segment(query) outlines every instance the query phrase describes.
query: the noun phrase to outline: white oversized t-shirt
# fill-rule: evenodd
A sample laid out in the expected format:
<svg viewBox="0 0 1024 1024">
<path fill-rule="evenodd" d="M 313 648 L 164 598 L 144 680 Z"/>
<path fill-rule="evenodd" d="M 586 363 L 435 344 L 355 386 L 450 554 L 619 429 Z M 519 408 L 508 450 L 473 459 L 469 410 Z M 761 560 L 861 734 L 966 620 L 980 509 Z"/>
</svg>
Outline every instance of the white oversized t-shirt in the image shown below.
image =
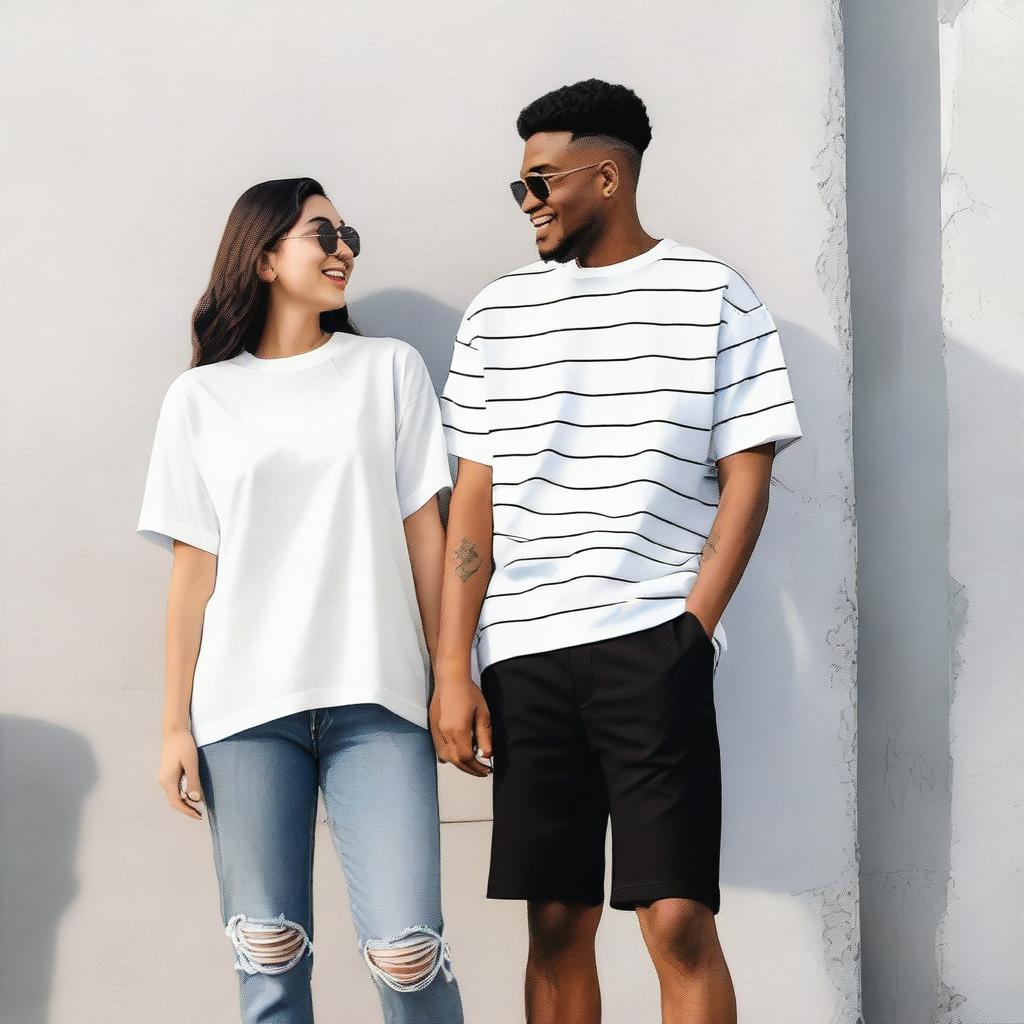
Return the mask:
<svg viewBox="0 0 1024 1024">
<path fill-rule="evenodd" d="M 779 336 L 769 310 L 737 271 L 708 253 L 666 238 L 638 256 L 603 268 L 537 261 L 487 284 L 470 303 L 459 327 L 440 407 L 449 453 L 492 466 L 493 571 L 483 602 L 474 642 L 478 671 L 509 657 L 579 644 L 646 629 L 684 612 L 721 497 L 715 459 L 774 440 L 777 456 L 802 436 Z M 714 629 L 715 668 L 728 643 L 721 620 Z"/>
<path fill-rule="evenodd" d="M 190 368 L 172 381 L 160 409 L 137 531 L 171 551 L 173 537 L 218 555 L 215 589 L 206 607 L 191 703 L 191 728 L 197 746 L 300 710 L 361 702 L 378 703 L 426 729 L 430 665 L 402 521 L 452 481 L 436 395 L 421 355 L 406 341 L 338 333 L 318 348 L 289 357 L 258 358 L 247 350 L 228 360 Z"/>
</svg>

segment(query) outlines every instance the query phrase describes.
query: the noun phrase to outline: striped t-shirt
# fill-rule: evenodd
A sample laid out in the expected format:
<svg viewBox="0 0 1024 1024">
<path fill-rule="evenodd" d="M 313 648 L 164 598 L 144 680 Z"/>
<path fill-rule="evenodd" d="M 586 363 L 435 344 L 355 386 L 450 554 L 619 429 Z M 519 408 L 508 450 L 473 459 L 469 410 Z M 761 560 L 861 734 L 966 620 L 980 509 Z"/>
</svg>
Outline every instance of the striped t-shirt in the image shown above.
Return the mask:
<svg viewBox="0 0 1024 1024">
<path fill-rule="evenodd" d="M 778 333 L 769 311 L 738 271 L 703 251 L 666 238 L 638 256 L 602 268 L 538 261 L 492 281 L 477 294 L 462 318 L 440 404 L 448 452 L 492 467 L 493 568 L 474 638 L 478 670 L 512 656 L 560 648 L 643 630 L 683 613 L 720 500 L 716 459 L 775 439 L 777 455 L 802 436 Z M 721 621 L 714 630 L 715 668 L 728 643 Z"/>
</svg>

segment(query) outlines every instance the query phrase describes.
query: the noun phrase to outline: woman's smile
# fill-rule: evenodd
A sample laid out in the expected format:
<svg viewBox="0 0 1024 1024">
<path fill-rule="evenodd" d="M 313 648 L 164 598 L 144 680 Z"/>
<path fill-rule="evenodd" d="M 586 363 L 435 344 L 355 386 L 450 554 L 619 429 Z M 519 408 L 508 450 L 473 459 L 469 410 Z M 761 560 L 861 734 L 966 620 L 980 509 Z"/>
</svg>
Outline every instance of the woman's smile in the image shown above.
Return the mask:
<svg viewBox="0 0 1024 1024">
<path fill-rule="evenodd" d="M 346 285 L 347 275 L 343 268 L 327 268 L 321 272 L 332 284 L 341 289 L 344 289 Z"/>
</svg>

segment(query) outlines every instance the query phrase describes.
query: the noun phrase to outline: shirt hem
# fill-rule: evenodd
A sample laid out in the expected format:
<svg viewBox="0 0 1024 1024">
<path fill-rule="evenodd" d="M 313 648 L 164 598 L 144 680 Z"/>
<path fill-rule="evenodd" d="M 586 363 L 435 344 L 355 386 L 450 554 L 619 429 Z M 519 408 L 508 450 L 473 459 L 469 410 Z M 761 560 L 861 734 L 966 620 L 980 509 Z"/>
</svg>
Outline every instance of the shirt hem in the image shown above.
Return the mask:
<svg viewBox="0 0 1024 1024">
<path fill-rule="evenodd" d="M 446 449 L 449 454 L 458 458 L 464 458 L 489 466 L 493 466 L 493 459 L 489 453 L 476 447 L 472 443 L 468 443 L 461 439 L 452 440 L 449 434 L 446 441 Z"/>
<path fill-rule="evenodd" d="M 564 648 L 611 638 L 651 628 L 680 615 L 686 610 L 686 598 L 666 598 L 643 602 L 651 607 L 640 608 L 638 602 L 623 607 L 622 617 L 599 628 L 580 617 L 579 623 L 574 626 L 565 622 L 566 615 L 557 615 L 529 623 L 529 642 L 517 644 L 502 641 L 499 635 L 488 641 L 486 632 L 478 634 L 477 655 L 478 670 L 481 675 L 489 665 L 517 656 Z M 724 626 L 720 620 L 716 625 L 711 639 L 715 648 L 715 669 L 721 655 L 728 649 Z M 502 629 L 500 624 L 491 629 Z"/>
<path fill-rule="evenodd" d="M 426 707 L 388 690 L 378 690 L 366 693 L 340 692 L 336 687 L 324 687 L 281 696 L 244 711 L 221 716 L 197 723 L 193 720 L 191 730 L 196 747 L 220 740 L 244 730 L 296 712 L 327 707 L 364 703 L 378 704 L 425 730 L 428 726 Z"/>
<path fill-rule="evenodd" d="M 450 474 L 446 472 L 439 474 L 408 495 L 399 499 L 399 508 L 403 521 L 419 509 L 444 488 L 452 489 L 453 485 Z"/>
<path fill-rule="evenodd" d="M 166 520 L 158 522 L 150 519 L 145 519 L 138 524 L 136 532 L 146 539 L 173 553 L 173 540 L 177 539 L 212 554 L 217 555 L 219 547 L 219 537 L 215 534 L 196 528 Z"/>
</svg>

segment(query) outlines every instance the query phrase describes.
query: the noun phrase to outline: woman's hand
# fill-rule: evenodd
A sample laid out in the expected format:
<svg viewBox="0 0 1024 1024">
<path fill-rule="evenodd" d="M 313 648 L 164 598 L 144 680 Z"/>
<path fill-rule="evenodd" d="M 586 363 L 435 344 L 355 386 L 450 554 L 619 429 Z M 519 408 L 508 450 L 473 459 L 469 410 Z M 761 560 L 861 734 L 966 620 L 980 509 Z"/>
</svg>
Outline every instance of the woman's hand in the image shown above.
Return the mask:
<svg viewBox="0 0 1024 1024">
<path fill-rule="evenodd" d="M 475 757 L 477 752 L 483 757 L 490 759 L 492 755 L 491 721 L 485 698 L 471 678 L 437 683 L 429 708 L 430 729 L 439 761 L 453 764 L 465 773 L 484 778 L 491 773 L 491 767 Z"/>
<path fill-rule="evenodd" d="M 163 787 L 172 808 L 192 818 L 202 818 L 202 814 L 185 799 L 184 787 L 191 802 L 198 802 L 203 799 L 199 782 L 198 753 L 191 731 L 187 729 L 177 729 L 164 734 L 158 782 Z M 182 787 L 183 776 L 185 783 Z"/>
</svg>

